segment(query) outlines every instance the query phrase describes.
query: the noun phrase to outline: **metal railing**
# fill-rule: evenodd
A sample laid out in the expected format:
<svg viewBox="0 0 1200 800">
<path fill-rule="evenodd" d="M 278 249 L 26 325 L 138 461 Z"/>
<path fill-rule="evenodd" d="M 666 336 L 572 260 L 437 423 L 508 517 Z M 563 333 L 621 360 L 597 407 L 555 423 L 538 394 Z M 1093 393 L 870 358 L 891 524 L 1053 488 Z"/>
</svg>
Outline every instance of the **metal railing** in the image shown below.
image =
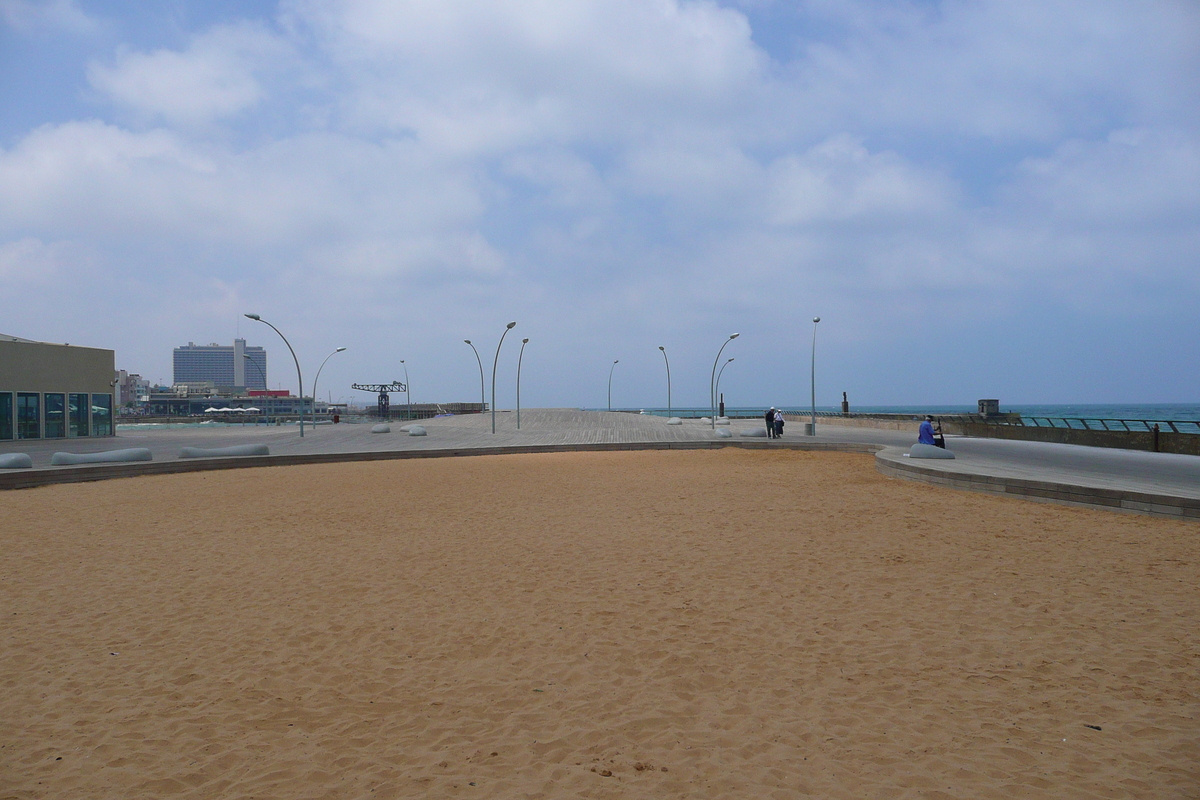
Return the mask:
<svg viewBox="0 0 1200 800">
<path fill-rule="evenodd" d="M 1156 426 L 1163 433 L 1200 435 L 1200 420 L 1169 420 L 1085 417 L 1054 417 L 1039 415 L 1023 415 L 1012 413 L 1006 415 L 987 417 L 968 414 L 934 414 L 935 418 L 949 422 L 966 421 L 977 424 L 1023 427 L 1048 428 L 1116 432 L 1153 432 Z M 843 413 L 835 411 L 817 411 L 818 417 L 828 417 L 919 421 L 925 418 L 923 414 L 872 413 Z"/>
<path fill-rule="evenodd" d="M 1156 427 L 1162 432 L 1200 434 L 1200 420 L 1154 420 L 1099 418 L 1068 418 L 1037 416 L 1022 416 L 1019 424 L 1028 427 L 1044 427 L 1104 431 L 1152 432 Z M 1012 424 L 1005 421 L 998 424 Z"/>
</svg>

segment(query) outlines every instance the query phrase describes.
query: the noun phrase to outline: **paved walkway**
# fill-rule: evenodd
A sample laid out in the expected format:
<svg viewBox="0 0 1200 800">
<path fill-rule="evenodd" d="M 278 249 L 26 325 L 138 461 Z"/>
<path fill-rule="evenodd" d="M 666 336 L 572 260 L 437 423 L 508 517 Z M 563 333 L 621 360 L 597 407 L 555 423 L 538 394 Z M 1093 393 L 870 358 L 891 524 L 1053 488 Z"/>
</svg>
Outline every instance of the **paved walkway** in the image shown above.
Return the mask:
<svg viewBox="0 0 1200 800">
<path fill-rule="evenodd" d="M 974 489 L 995 491 L 1057 501 L 1097 505 L 1200 519 L 1200 458 L 1035 442 L 948 437 L 948 445 L 958 458 L 944 461 L 907 459 L 903 454 L 915 437 L 907 432 L 818 424 L 818 437 L 804 436 L 801 424 L 788 424 L 783 440 L 741 437 L 740 431 L 761 426 L 754 420 L 732 420 L 733 439 L 717 439 L 710 424 L 690 419 L 678 426 L 668 426 L 662 417 L 565 409 L 522 409 L 519 431 L 515 412 L 497 412 L 493 435 L 491 414 L 455 416 L 421 421 L 429 435 L 414 438 L 399 431 L 404 422 L 391 422 L 392 433 L 374 435 L 371 423 L 309 426 L 301 439 L 297 426 L 199 426 L 169 429 L 143 429 L 121 426 L 117 438 L 4 442 L 0 452 L 27 452 L 34 458 L 34 473 L 70 473 L 103 476 L 106 469 L 116 474 L 136 474 L 113 467 L 49 467 L 50 455 L 59 451 L 81 453 L 132 447 L 150 448 L 156 464 L 177 462 L 181 447 L 218 447 L 250 443 L 268 444 L 274 464 L 279 456 L 292 456 L 288 463 L 312 459 L 335 460 L 355 454 L 446 454 L 496 449 L 632 445 L 651 446 L 704 446 L 727 444 L 761 447 L 836 447 L 858 445 L 882 448 L 876 459 L 885 474 Z M 13 472 L 0 470 L 0 485 Z M 45 482 L 56 482 L 50 474 L 44 474 Z"/>
</svg>

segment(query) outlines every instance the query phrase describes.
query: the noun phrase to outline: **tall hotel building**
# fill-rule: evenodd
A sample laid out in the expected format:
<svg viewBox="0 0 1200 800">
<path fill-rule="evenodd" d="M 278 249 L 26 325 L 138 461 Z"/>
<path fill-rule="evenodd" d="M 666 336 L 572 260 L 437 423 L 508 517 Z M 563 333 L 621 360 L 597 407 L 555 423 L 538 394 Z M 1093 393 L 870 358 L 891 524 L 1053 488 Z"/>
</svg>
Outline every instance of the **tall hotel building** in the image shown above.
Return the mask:
<svg viewBox="0 0 1200 800">
<path fill-rule="evenodd" d="M 248 389 L 267 390 L 267 356 L 263 347 L 247 347 L 244 339 L 235 339 L 232 347 L 214 344 L 199 346 L 189 342 L 187 346 L 175 348 L 173 352 L 173 384 L 201 383 L 207 381 L 218 387 L 244 387 Z"/>
</svg>

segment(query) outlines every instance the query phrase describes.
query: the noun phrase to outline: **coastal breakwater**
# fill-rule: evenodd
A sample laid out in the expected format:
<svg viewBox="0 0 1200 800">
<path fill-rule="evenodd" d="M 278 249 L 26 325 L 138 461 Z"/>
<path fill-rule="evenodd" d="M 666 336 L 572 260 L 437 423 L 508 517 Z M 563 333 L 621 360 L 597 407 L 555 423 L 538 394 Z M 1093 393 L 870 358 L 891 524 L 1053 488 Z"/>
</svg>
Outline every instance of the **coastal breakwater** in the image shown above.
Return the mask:
<svg viewBox="0 0 1200 800">
<path fill-rule="evenodd" d="M 1019 415 L 1010 414 L 989 418 L 979 415 L 937 416 L 945 433 L 975 437 L 1044 442 L 1200 456 L 1200 435 L 1188 433 L 1140 431 L 1090 430 L 1075 428 L 1021 425 Z M 915 438 L 921 418 L 906 414 L 879 414 L 861 415 L 849 414 L 845 415 L 822 415 L 818 417 L 818 427 L 828 425 L 911 431 Z M 786 415 L 788 421 L 807 422 L 809 417 L 805 415 Z"/>
</svg>

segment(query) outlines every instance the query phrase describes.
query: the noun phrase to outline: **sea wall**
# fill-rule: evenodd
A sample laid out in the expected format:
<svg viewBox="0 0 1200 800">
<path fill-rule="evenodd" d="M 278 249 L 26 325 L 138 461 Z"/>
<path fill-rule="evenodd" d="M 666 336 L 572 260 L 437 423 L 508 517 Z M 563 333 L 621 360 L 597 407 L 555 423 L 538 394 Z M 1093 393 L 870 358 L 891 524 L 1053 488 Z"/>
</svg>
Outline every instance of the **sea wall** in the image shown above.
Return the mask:
<svg viewBox="0 0 1200 800">
<path fill-rule="evenodd" d="M 1200 456 L 1200 435 L 1181 433 L 1159 432 L 1155 448 L 1155 436 L 1152 432 L 1087 430 L 1061 427 L 1045 427 L 987 422 L 979 415 L 939 416 L 944 433 L 986 438 L 1047 442 Z M 882 429 L 917 432 L 920 420 L 907 415 L 818 416 L 818 429 L 824 425 Z M 811 417 L 804 415 L 785 415 L 786 420 L 806 423 Z"/>
<path fill-rule="evenodd" d="M 961 426 L 961 433 L 975 437 L 1048 442 L 1191 455 L 1200 455 L 1200 435 L 1179 433 L 1161 432 L 1157 435 L 1157 448 L 1155 444 L 1155 434 L 1151 432 L 1082 430 L 1073 428 L 1059 428 L 1012 425 L 998 425 L 982 423 L 969 423 Z"/>
</svg>

